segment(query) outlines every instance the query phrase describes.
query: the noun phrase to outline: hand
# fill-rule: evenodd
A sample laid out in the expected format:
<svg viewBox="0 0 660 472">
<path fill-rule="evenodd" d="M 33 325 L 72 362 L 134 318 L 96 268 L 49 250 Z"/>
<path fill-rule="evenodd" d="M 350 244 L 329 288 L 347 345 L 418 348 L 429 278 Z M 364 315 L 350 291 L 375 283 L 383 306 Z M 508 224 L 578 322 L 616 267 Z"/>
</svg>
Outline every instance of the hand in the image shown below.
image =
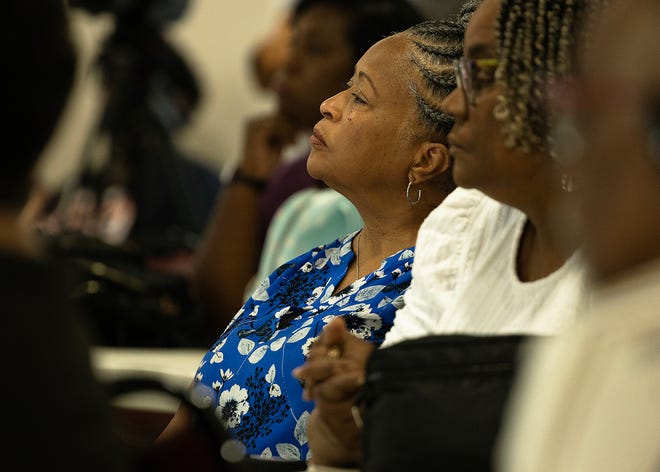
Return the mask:
<svg viewBox="0 0 660 472">
<path fill-rule="evenodd" d="M 343 318 L 337 317 L 329 323 L 311 348 L 307 362 L 293 371 L 294 376 L 303 381 L 305 386 L 304 395 L 306 399 L 315 401 L 315 407 L 309 420 L 307 432 L 314 463 L 335 466 L 353 466 L 360 463 L 362 453 L 361 438 L 361 431 L 355 423 L 351 409 L 355 404 L 359 390 L 364 382 L 364 376 L 367 359 L 374 349 L 372 344 L 354 337 L 346 328 Z"/>
<path fill-rule="evenodd" d="M 279 163 L 283 148 L 293 142 L 296 130 L 290 122 L 281 116 L 274 115 L 255 119 L 249 122 L 245 131 L 243 154 L 239 167 L 243 173 L 252 178 L 265 181 L 269 179 Z"/>
</svg>

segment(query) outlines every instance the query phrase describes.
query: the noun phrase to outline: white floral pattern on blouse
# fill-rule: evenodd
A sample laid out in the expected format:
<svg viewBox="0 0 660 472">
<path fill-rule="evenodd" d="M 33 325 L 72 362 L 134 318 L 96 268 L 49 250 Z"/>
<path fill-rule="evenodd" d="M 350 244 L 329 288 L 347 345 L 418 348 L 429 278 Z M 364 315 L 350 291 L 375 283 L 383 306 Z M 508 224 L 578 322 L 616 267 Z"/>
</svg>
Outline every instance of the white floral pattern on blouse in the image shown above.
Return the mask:
<svg viewBox="0 0 660 472">
<path fill-rule="evenodd" d="M 306 434 L 308 418 L 314 403 L 302 401 L 302 386 L 291 374 L 292 369 L 304 363 L 311 345 L 327 323 L 336 316 L 343 316 L 350 331 L 356 336 L 379 345 L 392 325 L 396 310 L 403 305 L 403 294 L 410 285 L 414 248 L 404 249 L 384 260 L 379 269 L 357 280 L 351 285 L 335 294 L 335 288 L 345 276 L 349 265 L 355 256 L 351 248 L 356 232 L 314 249 L 282 265 L 260 284 L 213 346 L 204 357 L 197 372 L 193 389 L 209 404 L 213 405 L 217 416 L 233 436 L 243 442 L 249 454 L 265 457 L 278 457 L 289 460 L 307 460 L 309 453 Z"/>
</svg>

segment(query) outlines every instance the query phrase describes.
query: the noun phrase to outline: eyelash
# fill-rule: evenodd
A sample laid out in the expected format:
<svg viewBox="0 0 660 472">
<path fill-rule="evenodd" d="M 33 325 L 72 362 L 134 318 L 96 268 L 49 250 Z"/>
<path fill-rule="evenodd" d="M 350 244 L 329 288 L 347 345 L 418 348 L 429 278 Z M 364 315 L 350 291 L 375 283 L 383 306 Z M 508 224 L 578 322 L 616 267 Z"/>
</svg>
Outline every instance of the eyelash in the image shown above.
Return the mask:
<svg viewBox="0 0 660 472">
<path fill-rule="evenodd" d="M 366 104 L 367 102 L 363 99 L 356 93 L 351 93 L 351 94 L 353 98 L 353 102 L 359 104 Z"/>
<path fill-rule="evenodd" d="M 367 104 L 367 101 L 362 98 L 357 92 L 350 92 L 352 97 L 352 101 L 357 104 Z M 346 84 L 348 89 L 352 88 L 354 84 L 352 80 Z"/>
</svg>

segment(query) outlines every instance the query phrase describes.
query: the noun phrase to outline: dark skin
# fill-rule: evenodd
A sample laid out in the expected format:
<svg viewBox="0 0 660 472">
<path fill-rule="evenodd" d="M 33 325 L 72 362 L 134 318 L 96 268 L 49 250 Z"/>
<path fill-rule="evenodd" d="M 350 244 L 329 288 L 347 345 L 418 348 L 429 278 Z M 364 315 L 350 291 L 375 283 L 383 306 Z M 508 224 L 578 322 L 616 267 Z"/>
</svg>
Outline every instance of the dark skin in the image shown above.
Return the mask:
<svg viewBox="0 0 660 472">
<path fill-rule="evenodd" d="M 337 317 L 328 324 L 310 350 L 307 362 L 292 372 L 294 376 L 305 382 L 305 399 L 315 401 L 315 407 L 311 414 L 308 424 L 308 440 L 312 451 L 314 463 L 347 467 L 355 466 L 360 463 L 362 455 L 362 432 L 355 422 L 351 409 L 356 402 L 359 390 L 363 384 L 367 360 L 375 348 L 372 344 L 363 341 L 351 335 L 347 330 L 344 319 Z M 340 357 L 328 356 L 329 352 L 337 353 Z"/>
<path fill-rule="evenodd" d="M 596 31 L 593 42 L 597 47 L 582 56 L 584 74 L 579 85 L 581 93 L 578 124 L 583 133 L 585 145 L 583 155 L 575 161 L 581 190 L 580 211 L 585 250 L 594 277 L 599 284 L 609 284 L 627 276 L 654 261 L 660 261 L 660 166 L 660 150 L 650 148 L 649 141 L 653 117 L 652 108 L 660 109 L 660 64 L 657 45 L 660 38 L 657 26 L 657 11 L 648 6 L 631 8 L 627 3 L 621 3 Z M 606 59 L 619 65 L 615 68 L 608 68 L 601 62 Z"/>
<path fill-rule="evenodd" d="M 555 203 L 561 192 L 560 175 L 548 154 L 533 150 L 529 152 L 505 147 L 499 124 L 492 115 L 500 93 L 497 85 L 492 84 L 479 92 L 474 106 L 468 104 L 462 89 L 457 89 L 444 100 L 441 108 L 455 117 L 456 123 L 449 136 L 450 150 L 454 158 L 454 179 L 459 186 L 478 189 L 497 200 L 521 210 L 528 218 L 519 245 L 516 263 L 518 276 L 522 282 L 544 278 L 562 266 L 576 248 L 566 243 L 554 214 Z M 362 452 L 359 429 L 354 423 L 351 411 L 364 377 L 365 366 L 373 347 L 352 337 L 340 320 L 334 320 L 315 343 L 305 364 L 294 371 L 294 375 L 305 383 L 305 395 L 317 403 L 307 428 L 314 462 L 334 466 L 359 466 Z M 465 56 L 472 58 L 497 58 L 497 48 L 494 28 L 501 0 L 486 0 L 475 13 L 468 26 L 465 37 Z M 328 357 L 328 352 L 340 352 L 340 358 Z"/>
<path fill-rule="evenodd" d="M 212 216 L 196 251 L 192 279 L 192 290 L 205 304 L 211 314 L 208 318 L 208 331 L 211 339 L 224 329 L 242 303 L 245 286 L 257 269 L 259 258 L 259 211 L 260 193 L 250 186 L 240 183 L 227 186 L 219 196 Z M 264 181 L 277 169 L 283 147 L 293 139 L 294 128 L 288 122 L 277 117 L 266 117 L 252 121 L 247 125 L 241 171 L 253 178 Z"/>
<path fill-rule="evenodd" d="M 283 65 L 276 75 L 273 86 L 280 98 L 276 114 L 255 118 L 246 125 L 242 156 L 237 168 L 244 174 L 259 181 L 267 182 L 280 164 L 283 149 L 294 141 L 296 134 L 303 131 L 309 133 L 319 117 L 319 104 L 326 98 L 342 90 L 351 74 L 354 63 L 352 46 L 344 35 L 336 33 L 344 31 L 347 19 L 340 11 L 323 5 L 317 5 L 304 12 L 294 23 L 290 43 L 285 55 Z M 219 197 L 215 209 L 196 252 L 192 277 L 192 290 L 204 303 L 210 312 L 208 331 L 212 340 L 222 331 L 243 303 L 245 287 L 257 270 L 261 250 L 259 212 L 260 193 L 248 185 L 238 183 L 227 186 Z"/>
<path fill-rule="evenodd" d="M 450 161 L 447 147 L 432 138 L 419 121 L 418 105 L 412 94 L 401 93 L 408 90 L 413 67 L 406 54 L 414 44 L 401 34 L 382 39 L 369 49 L 358 62 L 348 88 L 324 101 L 320 107 L 322 117 L 314 128 L 318 137 L 312 141 L 312 150 L 307 162 L 309 174 L 325 181 L 329 186 L 345 195 L 357 208 L 364 223 L 362 231 L 353 241 L 353 250 L 356 254 L 343 279 L 335 288 L 335 293 L 363 276 L 378 269 L 385 258 L 401 250 L 414 245 L 418 229 L 428 214 L 448 196 L 440 183 L 445 180 Z M 347 332 L 342 319 L 330 323 L 331 328 L 322 335 L 323 340 L 312 348 L 311 358 L 323 362 L 325 346 L 341 345 L 347 354 L 339 359 L 339 368 L 358 366 L 350 371 L 360 376 L 364 369 L 360 363 L 373 348 L 370 344 L 362 343 Z M 341 412 L 349 407 L 356 385 L 354 378 L 348 375 L 337 382 L 338 387 L 349 381 L 346 392 L 334 393 L 332 381 L 327 404 L 328 419 L 339 420 L 343 444 L 346 429 L 350 426 L 346 417 L 340 419 Z M 325 388 L 319 382 L 328 379 L 329 374 L 350 373 L 332 368 L 331 372 L 322 370 L 310 377 L 306 395 L 319 396 L 323 402 Z M 189 418 L 181 409 L 160 437 L 161 441 L 189 426 Z M 406 198 L 406 184 L 412 180 L 422 196 L 416 205 L 409 204 Z M 310 424 L 322 427 L 326 421 L 318 422 L 313 413 Z M 323 455 L 323 441 L 318 441 L 318 454 Z M 358 441 L 360 432 L 355 430 L 351 442 Z M 371 141 L 357 139 L 365 135 L 375 137 Z M 312 391 L 317 382 L 322 390 Z M 335 402 L 343 399 L 344 403 L 336 406 Z"/>
<path fill-rule="evenodd" d="M 449 136 L 450 150 L 454 158 L 454 177 L 457 185 L 467 188 L 477 188 L 495 200 L 518 209 L 526 215 L 528 220 L 519 244 L 517 261 L 518 277 L 524 282 L 537 280 L 547 276 L 562 266 L 575 249 L 575 244 L 567 246 L 561 230 L 563 224 L 556 219 L 555 206 L 563 192 L 561 186 L 561 174 L 554 161 L 547 153 L 536 150 L 526 151 L 505 146 L 500 130 L 500 125 L 492 113 L 500 94 L 499 85 L 493 84 L 477 92 L 475 105 L 468 105 L 462 89 L 455 89 L 443 103 L 443 109 L 455 117 L 455 124 Z M 464 51 L 467 58 L 473 59 L 498 57 L 494 26 L 500 6 L 500 0 L 486 0 L 473 16 L 466 30 Z"/>
</svg>

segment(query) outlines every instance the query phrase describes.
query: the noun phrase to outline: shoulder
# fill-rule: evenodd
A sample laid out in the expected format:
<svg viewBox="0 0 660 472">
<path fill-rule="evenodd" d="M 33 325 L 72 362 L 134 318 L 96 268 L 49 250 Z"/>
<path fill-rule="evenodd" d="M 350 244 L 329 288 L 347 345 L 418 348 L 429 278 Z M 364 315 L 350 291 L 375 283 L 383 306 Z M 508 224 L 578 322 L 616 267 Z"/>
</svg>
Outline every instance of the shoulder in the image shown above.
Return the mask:
<svg viewBox="0 0 660 472">
<path fill-rule="evenodd" d="M 416 246 L 418 255 L 423 256 L 418 259 L 417 265 L 431 257 L 434 261 L 440 259 L 446 262 L 448 258 L 456 258 L 460 252 L 460 248 L 464 246 L 466 238 L 471 230 L 489 210 L 490 204 L 490 199 L 480 192 L 475 190 L 469 190 L 458 188 L 451 193 L 440 205 L 429 214 L 420 227 L 418 234 Z"/>
<path fill-rule="evenodd" d="M 444 232 L 461 230 L 466 231 L 483 230 L 487 229 L 497 231 L 501 230 L 501 225 L 511 221 L 519 221 L 521 217 L 524 217 L 523 213 L 516 209 L 491 198 L 478 190 L 458 188 L 447 197 L 444 202 L 430 214 L 428 219 L 436 229 Z"/>
<path fill-rule="evenodd" d="M 457 235 L 467 230 L 470 223 L 488 210 L 490 199 L 480 192 L 475 190 L 470 190 L 459 188 L 451 193 L 445 200 L 428 215 L 420 227 L 419 234 L 419 238 L 428 238 L 428 235 Z"/>
<path fill-rule="evenodd" d="M 354 232 L 338 238 L 329 243 L 318 245 L 283 264 L 276 270 L 270 276 L 271 281 L 285 272 L 296 272 L 300 271 L 305 272 L 310 272 L 315 269 L 325 267 L 327 260 L 331 260 L 332 265 L 338 265 L 340 260 L 353 251 L 351 244 L 356 232 Z"/>
<path fill-rule="evenodd" d="M 511 237 L 511 233 L 517 231 L 518 227 L 525 219 L 525 215 L 517 209 L 501 203 L 489 197 L 478 190 L 458 188 L 448 196 L 444 202 L 430 214 L 420 229 L 418 240 L 418 247 L 422 245 L 432 248 L 436 251 L 442 251 L 443 257 L 451 257 L 463 249 L 468 250 L 465 257 L 474 258 L 481 251 Z"/>
</svg>

